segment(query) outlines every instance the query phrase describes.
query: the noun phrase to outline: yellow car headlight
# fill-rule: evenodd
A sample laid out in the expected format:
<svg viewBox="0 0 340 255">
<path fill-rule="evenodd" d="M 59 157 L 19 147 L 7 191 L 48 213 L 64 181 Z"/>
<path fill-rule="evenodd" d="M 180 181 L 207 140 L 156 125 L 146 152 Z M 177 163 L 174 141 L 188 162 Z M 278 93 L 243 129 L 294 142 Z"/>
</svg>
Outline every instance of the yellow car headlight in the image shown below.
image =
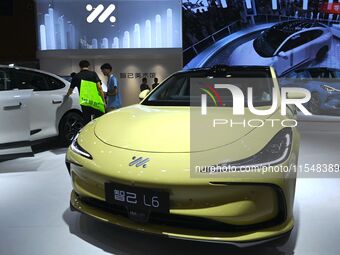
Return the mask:
<svg viewBox="0 0 340 255">
<path fill-rule="evenodd" d="M 230 167 L 234 168 L 243 167 L 254 167 L 271 166 L 279 164 L 283 162 L 288 158 L 290 151 L 292 143 L 292 128 L 284 128 L 276 134 L 268 144 L 259 152 L 252 156 L 238 161 L 223 163 L 217 166 L 224 167 Z"/>
<path fill-rule="evenodd" d="M 92 154 L 90 154 L 78 144 L 78 141 L 79 133 L 78 133 L 73 140 L 70 146 L 70 149 L 74 152 L 88 159 L 93 159 L 91 155 Z"/>
</svg>

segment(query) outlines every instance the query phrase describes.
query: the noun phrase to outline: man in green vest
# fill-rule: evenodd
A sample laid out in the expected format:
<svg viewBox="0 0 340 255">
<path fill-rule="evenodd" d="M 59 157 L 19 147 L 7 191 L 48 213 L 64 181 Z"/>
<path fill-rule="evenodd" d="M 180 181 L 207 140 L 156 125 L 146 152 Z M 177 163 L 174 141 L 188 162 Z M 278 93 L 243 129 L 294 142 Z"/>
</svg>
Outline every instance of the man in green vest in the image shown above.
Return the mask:
<svg viewBox="0 0 340 255">
<path fill-rule="evenodd" d="M 101 86 L 101 82 L 98 76 L 95 72 L 89 70 L 90 63 L 86 60 L 79 61 L 79 64 L 81 71 L 73 76 L 70 87 L 68 91 L 66 96 L 68 97 L 72 94 L 75 87 L 77 87 L 80 94 L 80 103 L 82 110 L 84 118 L 85 124 L 89 123 L 93 119 L 102 116 L 105 112 L 105 105 L 104 94 Z"/>
</svg>

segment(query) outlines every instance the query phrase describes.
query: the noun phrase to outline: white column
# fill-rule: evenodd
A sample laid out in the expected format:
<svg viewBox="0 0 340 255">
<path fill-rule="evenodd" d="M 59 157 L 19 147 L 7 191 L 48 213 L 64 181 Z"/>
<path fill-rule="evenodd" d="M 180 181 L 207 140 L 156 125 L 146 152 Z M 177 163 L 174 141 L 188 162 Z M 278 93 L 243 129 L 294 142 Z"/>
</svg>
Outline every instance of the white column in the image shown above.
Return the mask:
<svg viewBox="0 0 340 255">
<path fill-rule="evenodd" d="M 169 47 L 173 47 L 173 16 L 172 9 L 167 9 L 167 36 L 166 41 L 167 39 L 166 46 Z"/>
<path fill-rule="evenodd" d="M 162 28 L 161 30 L 162 26 L 161 17 L 160 15 L 156 15 L 155 20 L 155 47 L 157 48 L 161 48 L 162 46 Z"/>
<path fill-rule="evenodd" d="M 59 32 L 60 36 L 59 34 L 60 40 L 60 48 L 62 49 L 66 49 L 67 47 L 65 31 L 65 27 L 64 20 L 63 16 L 62 16 L 58 18 Z"/>
<path fill-rule="evenodd" d="M 127 31 L 124 32 L 123 43 L 123 48 L 130 48 L 130 33 Z"/>
<path fill-rule="evenodd" d="M 134 29 L 134 48 L 141 48 L 141 39 L 140 26 L 139 24 L 135 24 Z"/>
<path fill-rule="evenodd" d="M 68 27 L 69 33 L 69 47 L 70 45 L 71 49 L 75 49 L 79 47 L 76 46 L 75 28 L 73 25 L 74 24 L 69 23 Z"/>
<path fill-rule="evenodd" d="M 252 7 L 252 0 L 246 0 L 246 7 L 247 9 L 251 9 Z"/>
<path fill-rule="evenodd" d="M 114 37 L 113 42 L 112 48 L 119 48 L 119 38 L 118 37 Z"/>
<path fill-rule="evenodd" d="M 46 36 L 46 32 L 45 25 L 40 25 L 40 50 L 46 50 L 47 48 Z"/>
<path fill-rule="evenodd" d="M 49 14 L 45 14 L 44 17 L 45 28 L 46 38 L 46 48 L 47 50 L 52 48 L 51 38 L 50 33 L 51 33 L 50 22 Z"/>
<path fill-rule="evenodd" d="M 93 39 L 92 40 L 92 44 L 91 42 L 92 45 L 92 49 L 98 49 L 98 42 L 96 38 L 95 38 Z"/>
<path fill-rule="evenodd" d="M 53 8 L 49 8 L 48 10 L 50 22 L 50 35 L 49 35 L 51 38 L 51 49 L 56 49 L 55 31 L 54 15 L 54 11 Z"/>
<path fill-rule="evenodd" d="M 272 8 L 273 10 L 277 10 L 278 9 L 277 0 L 272 0 Z"/>
<path fill-rule="evenodd" d="M 307 10 L 308 8 L 308 0 L 303 0 L 303 10 Z"/>
<path fill-rule="evenodd" d="M 109 47 L 108 45 L 109 43 L 108 38 L 104 38 L 103 37 L 102 42 L 101 48 L 106 49 L 110 48 Z"/>
<path fill-rule="evenodd" d="M 150 20 L 146 20 L 145 25 L 145 48 L 151 48 L 152 46 L 152 42 L 151 44 L 152 39 L 151 26 L 151 22 Z"/>
</svg>

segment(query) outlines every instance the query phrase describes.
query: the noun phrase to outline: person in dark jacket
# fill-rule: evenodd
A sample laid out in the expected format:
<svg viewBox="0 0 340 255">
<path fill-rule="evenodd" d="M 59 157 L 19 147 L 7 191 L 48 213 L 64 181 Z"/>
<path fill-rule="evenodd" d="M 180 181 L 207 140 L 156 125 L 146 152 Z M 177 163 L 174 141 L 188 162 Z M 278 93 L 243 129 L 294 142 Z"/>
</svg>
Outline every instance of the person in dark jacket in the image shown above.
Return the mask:
<svg viewBox="0 0 340 255">
<path fill-rule="evenodd" d="M 153 89 L 159 85 L 158 79 L 156 76 L 154 79 L 154 83 L 152 85 L 152 89 Z"/>
<path fill-rule="evenodd" d="M 140 90 L 141 92 L 145 90 L 150 90 L 150 88 L 148 84 L 147 83 L 147 78 L 144 77 L 142 80 L 142 84 L 140 86 Z"/>
</svg>

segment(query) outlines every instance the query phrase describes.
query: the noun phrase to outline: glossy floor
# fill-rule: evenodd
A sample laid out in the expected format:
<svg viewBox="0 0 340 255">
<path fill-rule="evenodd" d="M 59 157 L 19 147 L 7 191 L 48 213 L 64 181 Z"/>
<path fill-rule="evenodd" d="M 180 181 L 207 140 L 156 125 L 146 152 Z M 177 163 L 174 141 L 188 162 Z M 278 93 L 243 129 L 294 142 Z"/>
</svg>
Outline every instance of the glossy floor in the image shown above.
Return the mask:
<svg viewBox="0 0 340 255">
<path fill-rule="evenodd" d="M 279 249 L 270 247 L 239 249 L 231 246 L 166 239 L 127 231 L 92 219 L 69 210 L 69 196 L 71 189 L 70 179 L 64 164 L 64 157 L 65 149 L 52 149 L 44 146 L 39 148 L 35 158 L 26 158 L 0 163 L 0 254 L 7 255 L 27 254 L 32 255 L 55 255 L 65 254 L 84 255 L 89 254 L 93 255 L 109 253 L 118 254 L 249 254 L 273 255 L 280 254 L 292 254 L 303 255 L 324 254 L 331 255 L 340 254 L 340 178 L 324 179 L 298 178 L 294 213 L 296 220 L 296 226 L 288 243 Z M 310 123 L 307 130 L 303 131 L 302 139 L 300 163 L 334 163 L 339 162 L 340 148 L 340 132 L 339 123 L 332 123 L 334 131 L 321 129 L 315 122 L 312 129 Z M 320 134 L 319 129 L 325 130 Z"/>
</svg>

